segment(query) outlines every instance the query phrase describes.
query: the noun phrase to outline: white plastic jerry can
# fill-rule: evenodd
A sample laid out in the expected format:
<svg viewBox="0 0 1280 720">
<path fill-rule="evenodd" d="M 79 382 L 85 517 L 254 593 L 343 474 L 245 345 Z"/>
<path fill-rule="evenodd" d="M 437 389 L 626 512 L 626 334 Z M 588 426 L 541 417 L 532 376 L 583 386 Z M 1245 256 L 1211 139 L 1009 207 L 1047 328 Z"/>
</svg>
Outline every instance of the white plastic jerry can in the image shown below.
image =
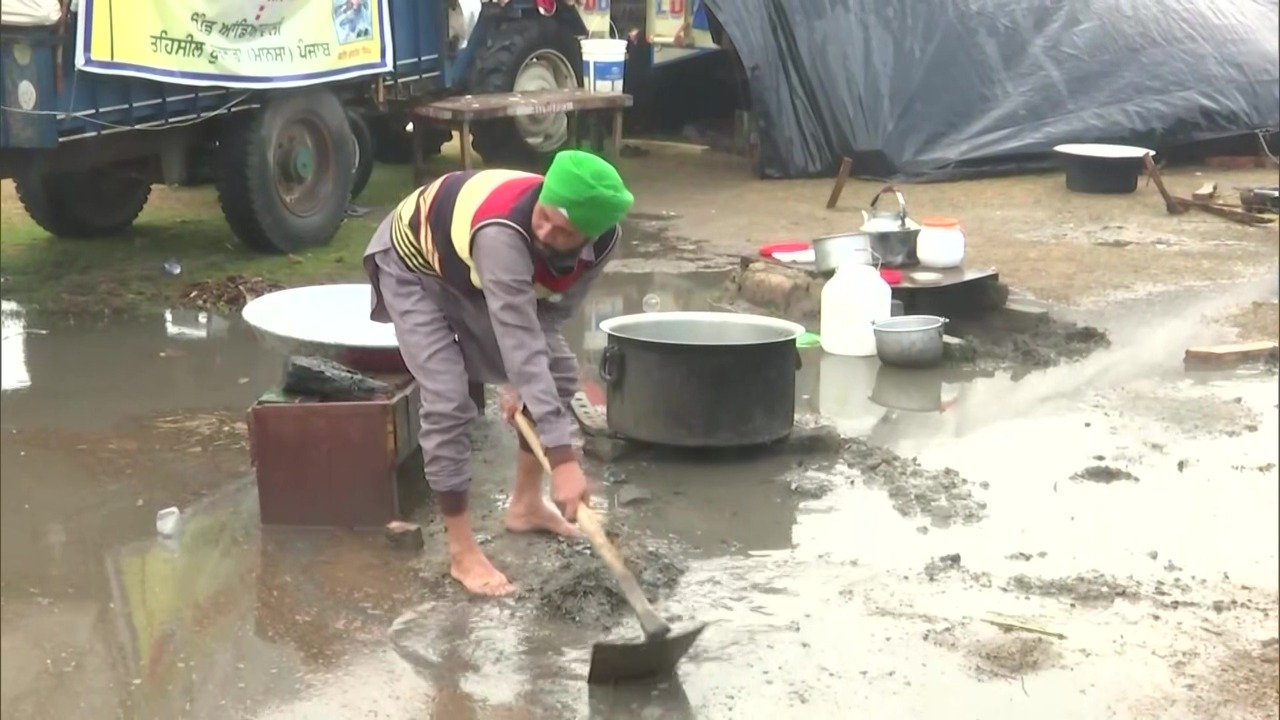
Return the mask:
<svg viewBox="0 0 1280 720">
<path fill-rule="evenodd" d="M 822 348 L 825 352 L 837 355 L 867 357 L 876 355 L 875 338 L 872 323 L 890 318 L 892 297 L 891 289 L 875 267 L 858 264 L 843 264 L 822 289 L 820 311 L 820 335 Z"/>
</svg>

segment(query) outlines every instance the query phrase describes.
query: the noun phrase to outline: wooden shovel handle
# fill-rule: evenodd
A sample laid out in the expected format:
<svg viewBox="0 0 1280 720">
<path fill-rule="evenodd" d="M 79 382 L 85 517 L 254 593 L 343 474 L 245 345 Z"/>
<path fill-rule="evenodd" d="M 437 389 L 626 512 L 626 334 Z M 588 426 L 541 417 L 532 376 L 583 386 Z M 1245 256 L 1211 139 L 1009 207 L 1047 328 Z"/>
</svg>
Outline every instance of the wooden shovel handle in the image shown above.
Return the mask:
<svg viewBox="0 0 1280 720">
<path fill-rule="evenodd" d="M 1169 192 L 1164 185 L 1162 177 L 1150 152 L 1143 155 L 1143 160 L 1148 176 L 1155 184 L 1159 193 L 1162 197 L 1166 204 L 1166 209 L 1169 214 L 1180 214 L 1186 212 L 1186 208 L 1181 205 Z"/>
<path fill-rule="evenodd" d="M 577 512 L 577 522 L 619 586 L 626 600 L 633 610 L 647 638 L 659 639 L 667 636 L 671 629 L 669 624 L 657 614 L 649 602 L 635 577 L 626 566 L 623 559 L 608 538 L 596 513 L 584 503 L 580 503 Z"/>
<path fill-rule="evenodd" d="M 585 503 L 579 503 L 577 510 L 577 522 L 621 589 L 624 597 L 633 610 L 647 638 L 659 639 L 667 636 L 671 629 L 669 624 L 657 614 L 645 596 L 637 580 L 626 566 L 623 559 L 607 536 L 597 514 Z M 528 420 L 522 413 L 516 413 L 515 425 L 548 475 L 552 474 L 552 469 L 540 441 Z"/>
</svg>

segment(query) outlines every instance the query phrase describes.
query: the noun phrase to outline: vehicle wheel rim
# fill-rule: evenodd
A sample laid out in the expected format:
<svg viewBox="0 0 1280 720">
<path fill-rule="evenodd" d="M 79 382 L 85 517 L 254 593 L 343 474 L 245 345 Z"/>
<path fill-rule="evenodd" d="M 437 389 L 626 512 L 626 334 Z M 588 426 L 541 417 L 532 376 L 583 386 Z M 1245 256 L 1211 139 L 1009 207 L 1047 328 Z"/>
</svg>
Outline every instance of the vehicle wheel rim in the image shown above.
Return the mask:
<svg viewBox="0 0 1280 720">
<path fill-rule="evenodd" d="M 352 171 L 354 177 L 359 171 L 361 159 L 360 141 L 357 139 L 353 130 L 352 137 L 353 158 Z"/>
<path fill-rule="evenodd" d="M 513 90 L 517 92 L 529 92 L 572 89 L 579 85 L 573 68 L 565 56 L 554 50 L 544 49 L 533 53 L 522 65 L 516 75 Z M 528 146 L 539 152 L 551 152 L 564 145 L 568 139 L 568 117 L 565 112 L 551 115 L 517 117 L 514 122 L 518 131 Z"/>
<path fill-rule="evenodd" d="M 305 117 L 295 119 L 282 127 L 275 138 L 273 167 L 276 192 L 287 210 L 296 216 L 305 217 L 312 215 L 324 206 L 327 189 L 332 185 L 334 160 L 332 144 L 323 125 L 316 118 Z"/>
</svg>

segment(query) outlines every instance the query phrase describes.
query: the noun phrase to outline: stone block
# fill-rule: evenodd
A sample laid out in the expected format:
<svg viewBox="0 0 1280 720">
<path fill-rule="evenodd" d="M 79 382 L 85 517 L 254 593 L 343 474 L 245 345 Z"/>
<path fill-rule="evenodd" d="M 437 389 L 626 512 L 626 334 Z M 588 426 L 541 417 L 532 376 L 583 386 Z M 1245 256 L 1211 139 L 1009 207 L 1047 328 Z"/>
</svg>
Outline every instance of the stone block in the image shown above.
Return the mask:
<svg viewBox="0 0 1280 720">
<path fill-rule="evenodd" d="M 726 300 L 732 303 L 740 302 L 770 314 L 806 323 L 816 318 L 820 300 L 822 280 L 800 269 L 792 268 L 769 262 L 758 261 L 747 265 L 728 282 Z"/>
<path fill-rule="evenodd" d="M 994 320 L 1003 328 L 1016 332 L 1029 332 L 1048 324 L 1050 317 L 1048 308 L 1021 300 L 1015 300 L 1009 302 L 993 313 Z"/>
<path fill-rule="evenodd" d="M 390 544 L 394 547 L 409 550 L 420 550 L 426 547 L 422 532 L 421 527 L 415 523 L 395 520 L 388 523 L 384 529 L 384 534 Z"/>
</svg>

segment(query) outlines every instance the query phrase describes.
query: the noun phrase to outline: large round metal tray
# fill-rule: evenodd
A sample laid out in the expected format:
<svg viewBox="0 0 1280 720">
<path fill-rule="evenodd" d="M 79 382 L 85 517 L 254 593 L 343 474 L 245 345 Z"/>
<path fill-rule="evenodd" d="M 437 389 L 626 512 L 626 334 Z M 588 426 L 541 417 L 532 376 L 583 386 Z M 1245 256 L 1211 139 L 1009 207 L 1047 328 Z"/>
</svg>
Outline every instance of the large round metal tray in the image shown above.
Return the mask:
<svg viewBox="0 0 1280 720">
<path fill-rule="evenodd" d="M 370 321 L 371 289 L 368 284 L 333 284 L 286 289 L 266 294 L 249 302 L 242 311 L 242 317 L 265 343 L 284 353 L 337 357 L 351 350 L 397 350 L 398 346 L 393 324 Z"/>
<path fill-rule="evenodd" d="M 1053 150 L 1062 154 L 1091 158 L 1116 160 L 1121 159 L 1141 159 L 1147 154 L 1154 154 L 1154 150 L 1134 146 L 1098 143 L 1067 143 L 1054 146 Z"/>
</svg>

